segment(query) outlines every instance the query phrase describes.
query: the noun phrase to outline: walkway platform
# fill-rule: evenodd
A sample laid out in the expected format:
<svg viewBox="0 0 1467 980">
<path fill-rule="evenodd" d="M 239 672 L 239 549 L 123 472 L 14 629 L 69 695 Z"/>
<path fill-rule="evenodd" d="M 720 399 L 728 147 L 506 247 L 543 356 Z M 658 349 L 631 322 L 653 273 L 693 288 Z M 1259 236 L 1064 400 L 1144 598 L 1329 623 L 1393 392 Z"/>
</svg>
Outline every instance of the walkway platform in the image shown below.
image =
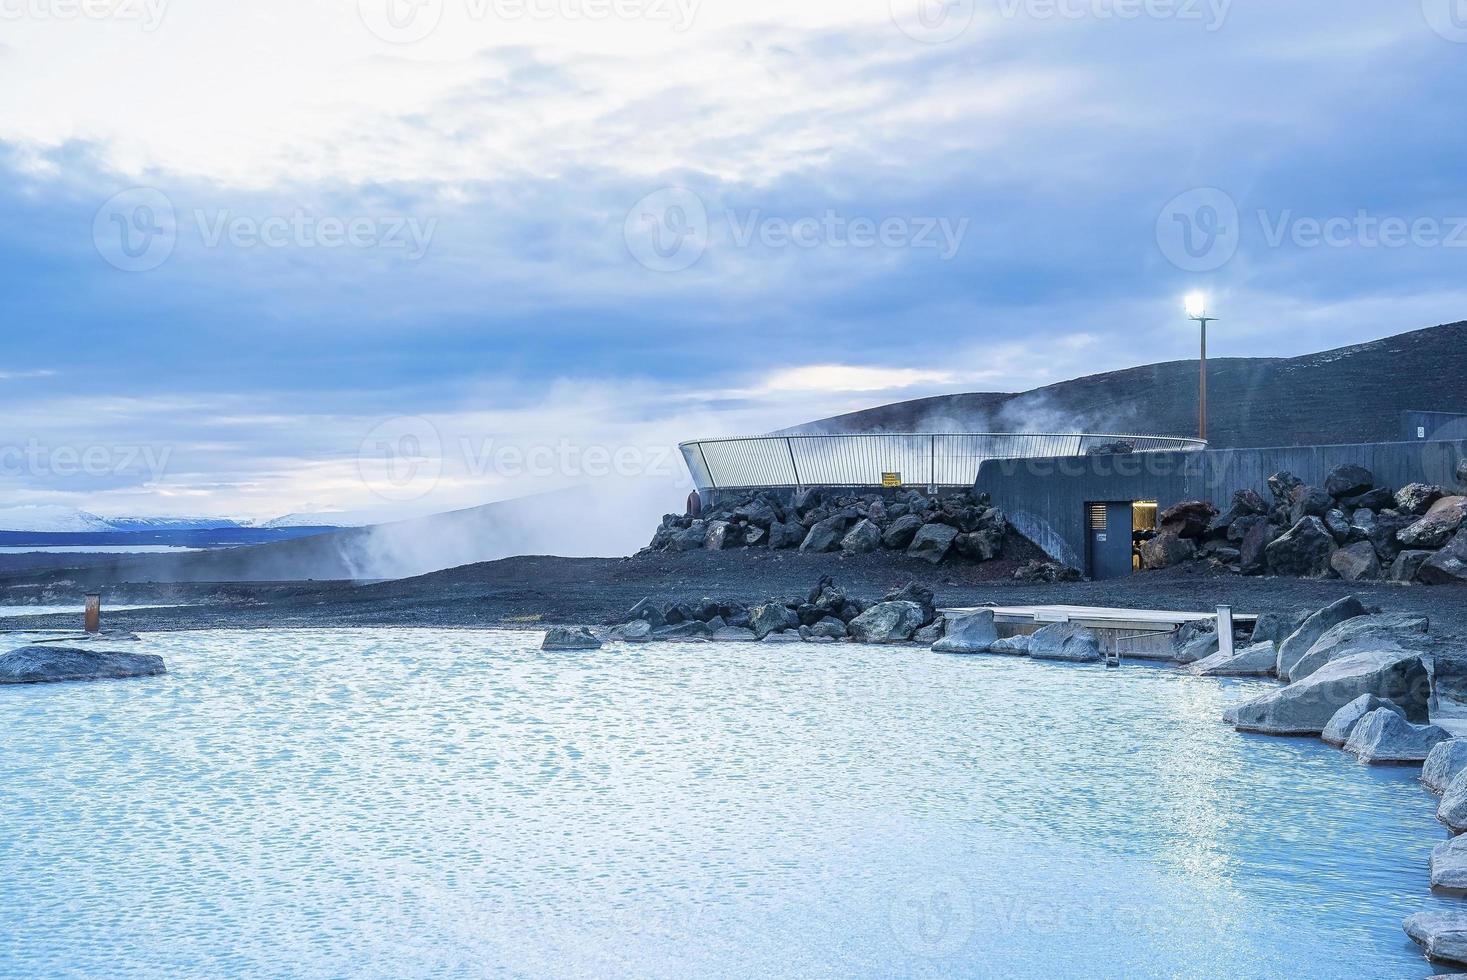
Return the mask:
<svg viewBox="0 0 1467 980">
<path fill-rule="evenodd" d="M 1189 622 L 1216 621 L 1217 612 L 1190 612 L 1062 605 L 1031 605 L 1027 606 L 989 606 L 946 609 L 948 615 L 957 615 L 992 608 L 997 624 L 1016 626 L 1042 626 L 1054 623 L 1069 622 L 1095 629 L 1171 632 Z M 1235 623 L 1253 623 L 1258 617 L 1254 614 L 1242 614 L 1235 611 L 1233 617 Z"/>
</svg>

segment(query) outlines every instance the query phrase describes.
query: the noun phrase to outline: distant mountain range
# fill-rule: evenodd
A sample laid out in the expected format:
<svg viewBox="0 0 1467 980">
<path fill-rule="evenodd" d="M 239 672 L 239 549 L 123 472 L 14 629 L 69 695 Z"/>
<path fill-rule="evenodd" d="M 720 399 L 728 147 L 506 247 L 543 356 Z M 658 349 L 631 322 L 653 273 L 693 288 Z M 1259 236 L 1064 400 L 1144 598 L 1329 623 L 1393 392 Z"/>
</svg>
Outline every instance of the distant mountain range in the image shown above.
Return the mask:
<svg viewBox="0 0 1467 980">
<path fill-rule="evenodd" d="M 1377 341 L 1294 358 L 1227 358 L 1209 360 L 1209 440 L 1218 448 L 1395 441 L 1407 438 L 1403 421 L 1407 412 L 1467 413 L 1467 325 L 1466 321 L 1407 333 Z M 1198 365 L 1193 360 L 1160 363 L 1084 377 L 1021 393 L 978 392 L 947 395 L 890 404 L 797 426 L 777 435 L 867 432 L 1088 432 L 1188 436 L 1197 435 Z M 1428 426 L 1430 437 L 1467 439 L 1467 420 L 1434 419 Z"/>
<path fill-rule="evenodd" d="M 78 534 L 212 531 L 238 529 L 335 528 L 363 526 L 371 521 L 348 513 L 292 514 L 262 522 L 212 518 L 139 517 L 104 518 L 79 509 L 53 505 L 27 505 L 4 508 L 0 506 L 0 531 L 52 534 Z"/>
</svg>

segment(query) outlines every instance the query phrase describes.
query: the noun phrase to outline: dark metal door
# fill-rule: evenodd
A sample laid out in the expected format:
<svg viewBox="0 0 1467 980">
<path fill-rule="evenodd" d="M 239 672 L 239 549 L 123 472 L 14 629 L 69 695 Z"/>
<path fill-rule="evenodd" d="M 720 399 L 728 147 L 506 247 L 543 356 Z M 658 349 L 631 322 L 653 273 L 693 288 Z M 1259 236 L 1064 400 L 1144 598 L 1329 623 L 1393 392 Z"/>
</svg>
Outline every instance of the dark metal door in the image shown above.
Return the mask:
<svg viewBox="0 0 1467 980">
<path fill-rule="evenodd" d="M 1096 580 L 1113 579 L 1131 575 L 1133 570 L 1132 561 L 1133 548 L 1132 539 L 1133 519 L 1131 502 L 1105 502 L 1086 504 L 1088 533 L 1087 544 L 1089 577 Z"/>
</svg>

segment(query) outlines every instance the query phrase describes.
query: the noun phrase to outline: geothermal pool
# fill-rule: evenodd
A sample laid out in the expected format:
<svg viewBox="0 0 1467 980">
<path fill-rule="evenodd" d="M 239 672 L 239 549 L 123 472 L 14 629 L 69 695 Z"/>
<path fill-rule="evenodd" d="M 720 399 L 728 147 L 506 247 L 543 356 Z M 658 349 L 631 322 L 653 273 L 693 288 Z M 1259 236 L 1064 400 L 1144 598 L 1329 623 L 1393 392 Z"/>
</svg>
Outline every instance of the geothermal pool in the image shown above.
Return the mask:
<svg viewBox="0 0 1467 980">
<path fill-rule="evenodd" d="M 1426 857 L 1442 833 L 1413 769 L 1368 769 L 1316 741 L 1239 736 L 1218 722 L 1221 709 L 1258 685 L 1188 678 L 1163 669 L 1073 667 L 991 657 L 950 658 L 915 649 L 844 646 L 664 645 L 545 655 L 534 633 L 363 630 L 182 633 L 150 636 L 140 648 L 167 658 L 169 676 L 135 681 L 0 688 L 0 973 L 129 976 L 789 976 L 1426 977 L 1433 972 L 1401 932 L 1400 919 L 1428 906 Z"/>
</svg>

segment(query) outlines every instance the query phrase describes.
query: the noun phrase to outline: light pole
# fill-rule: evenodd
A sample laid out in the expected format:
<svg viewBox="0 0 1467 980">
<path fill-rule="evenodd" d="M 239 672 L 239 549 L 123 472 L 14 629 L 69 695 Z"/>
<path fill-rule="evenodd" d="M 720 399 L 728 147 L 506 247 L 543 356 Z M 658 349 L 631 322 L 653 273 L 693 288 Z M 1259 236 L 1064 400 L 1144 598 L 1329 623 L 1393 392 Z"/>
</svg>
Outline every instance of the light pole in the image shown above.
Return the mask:
<svg viewBox="0 0 1467 980">
<path fill-rule="evenodd" d="M 1188 318 L 1200 324 L 1199 422 L 1199 438 L 1207 441 L 1207 324 L 1220 318 L 1208 315 L 1206 307 L 1206 297 L 1200 293 L 1192 293 L 1186 299 L 1186 309 Z"/>
</svg>

